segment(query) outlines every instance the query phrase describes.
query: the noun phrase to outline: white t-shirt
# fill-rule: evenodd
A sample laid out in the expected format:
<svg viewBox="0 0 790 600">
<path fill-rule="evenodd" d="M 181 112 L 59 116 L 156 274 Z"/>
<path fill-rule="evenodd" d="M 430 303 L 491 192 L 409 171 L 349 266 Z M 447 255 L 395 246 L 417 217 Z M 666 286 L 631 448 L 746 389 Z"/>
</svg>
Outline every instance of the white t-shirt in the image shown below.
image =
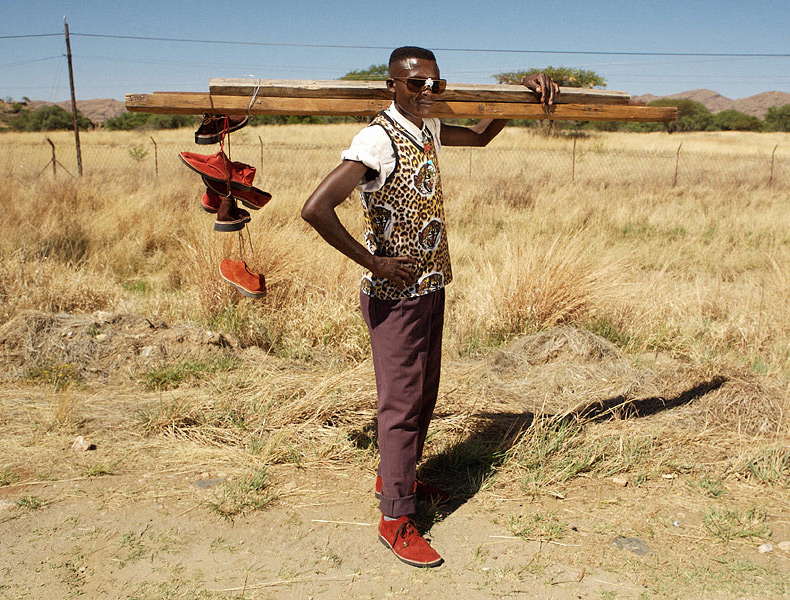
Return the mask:
<svg viewBox="0 0 790 600">
<path fill-rule="evenodd" d="M 394 169 L 396 164 L 396 159 L 393 147 L 389 137 L 381 126 L 368 126 L 360 131 L 353 139 L 349 148 L 341 153 L 341 159 L 360 162 L 369 168 L 377 172 L 378 176 L 372 180 L 361 180 L 357 186 L 359 190 L 366 192 L 372 192 L 380 189 Z M 422 147 L 422 130 L 400 113 L 393 102 L 386 110 L 387 115 L 404 128 L 414 139 L 418 146 Z M 432 135 L 437 153 L 441 150 L 440 135 L 441 124 L 438 118 L 425 118 L 423 122 L 423 127 L 427 128 Z"/>
</svg>

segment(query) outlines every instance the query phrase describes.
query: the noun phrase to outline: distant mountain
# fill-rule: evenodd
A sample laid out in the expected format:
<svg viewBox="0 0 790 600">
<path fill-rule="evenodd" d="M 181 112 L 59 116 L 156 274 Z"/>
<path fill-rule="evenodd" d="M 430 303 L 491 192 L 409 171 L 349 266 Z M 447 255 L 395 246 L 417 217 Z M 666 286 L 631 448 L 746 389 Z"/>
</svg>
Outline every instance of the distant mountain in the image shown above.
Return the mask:
<svg viewBox="0 0 790 600">
<path fill-rule="evenodd" d="M 641 103 L 646 103 L 660 98 L 693 100 L 701 103 L 713 113 L 717 113 L 727 109 L 731 109 L 763 119 L 769 107 L 790 104 L 790 93 L 774 91 L 762 93 L 752 96 L 735 100 L 726 97 L 712 90 L 704 89 L 698 89 L 665 96 L 657 96 L 649 94 L 632 97 L 632 102 Z"/>
</svg>

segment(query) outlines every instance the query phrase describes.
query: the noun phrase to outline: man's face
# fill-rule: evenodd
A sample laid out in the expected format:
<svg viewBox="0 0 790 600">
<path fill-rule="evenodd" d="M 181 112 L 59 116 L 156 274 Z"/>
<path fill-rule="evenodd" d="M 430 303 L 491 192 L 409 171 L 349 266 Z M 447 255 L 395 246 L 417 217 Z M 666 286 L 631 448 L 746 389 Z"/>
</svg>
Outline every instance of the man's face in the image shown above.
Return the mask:
<svg viewBox="0 0 790 600">
<path fill-rule="evenodd" d="M 407 118 L 418 126 L 422 126 L 422 119 L 431 116 L 431 112 L 435 99 L 433 92 L 428 88 L 424 88 L 418 92 L 411 92 L 403 79 L 414 77 L 438 79 L 440 75 L 438 66 L 435 61 L 426 59 L 412 58 L 400 61 L 392 65 L 389 74 L 391 78 L 398 78 L 388 80 L 388 88 L 395 93 L 394 99 L 397 107 Z"/>
</svg>

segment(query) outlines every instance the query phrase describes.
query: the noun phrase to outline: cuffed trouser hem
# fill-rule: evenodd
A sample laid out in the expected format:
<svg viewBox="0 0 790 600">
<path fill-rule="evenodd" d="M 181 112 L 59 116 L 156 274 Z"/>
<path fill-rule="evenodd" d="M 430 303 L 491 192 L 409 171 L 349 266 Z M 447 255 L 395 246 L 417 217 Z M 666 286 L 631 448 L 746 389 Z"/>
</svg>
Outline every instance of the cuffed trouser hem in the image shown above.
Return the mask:
<svg viewBox="0 0 790 600">
<path fill-rule="evenodd" d="M 380 509 L 383 515 L 389 517 L 396 518 L 407 515 L 411 515 L 416 512 L 415 495 L 397 498 L 389 498 L 382 495 L 380 499 Z"/>
</svg>

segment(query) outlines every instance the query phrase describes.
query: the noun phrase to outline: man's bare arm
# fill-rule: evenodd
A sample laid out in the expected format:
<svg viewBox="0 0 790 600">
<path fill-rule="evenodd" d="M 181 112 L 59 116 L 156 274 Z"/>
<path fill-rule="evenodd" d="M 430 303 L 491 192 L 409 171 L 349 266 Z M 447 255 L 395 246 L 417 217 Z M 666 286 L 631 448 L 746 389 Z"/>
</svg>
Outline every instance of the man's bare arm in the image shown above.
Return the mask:
<svg viewBox="0 0 790 600">
<path fill-rule="evenodd" d="M 443 125 L 441 131 L 441 143 L 445 146 L 485 146 L 500 133 L 507 123 L 507 119 L 485 119 L 470 127 L 462 127 L 447 125 Z M 540 94 L 540 102 L 547 112 L 554 103 L 555 96 L 559 93 L 559 86 L 543 73 L 537 73 L 523 78 L 521 83 L 526 87 Z"/>
<path fill-rule="evenodd" d="M 507 119 L 484 119 L 471 127 L 463 127 L 443 124 L 440 131 L 441 144 L 444 146 L 474 146 L 481 147 L 485 146 L 498 135 L 508 122 Z"/>
<path fill-rule="evenodd" d="M 364 164 L 354 161 L 344 161 L 325 178 L 307 200 L 301 211 L 301 216 L 332 246 L 377 276 L 385 278 L 402 287 L 413 284 L 417 280 L 414 267 L 416 260 L 406 257 L 382 257 L 372 255 L 367 248 L 353 238 L 337 216 L 335 210 L 352 192 L 367 170 Z"/>
</svg>

